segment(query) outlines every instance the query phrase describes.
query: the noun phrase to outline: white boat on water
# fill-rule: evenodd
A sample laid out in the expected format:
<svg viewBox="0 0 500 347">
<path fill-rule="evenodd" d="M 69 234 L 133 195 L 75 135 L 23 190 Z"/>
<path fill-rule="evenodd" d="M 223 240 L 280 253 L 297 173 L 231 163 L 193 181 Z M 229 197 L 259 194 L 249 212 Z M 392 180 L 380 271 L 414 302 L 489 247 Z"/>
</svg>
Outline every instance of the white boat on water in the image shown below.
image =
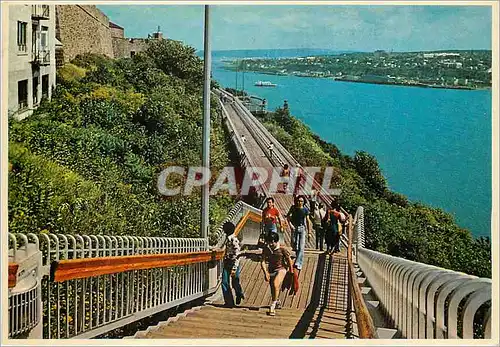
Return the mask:
<svg viewBox="0 0 500 347">
<path fill-rule="evenodd" d="M 255 86 L 264 87 L 275 87 L 278 85 L 273 83 L 272 83 L 269 81 L 257 81 L 256 83 L 255 81 Z"/>
</svg>

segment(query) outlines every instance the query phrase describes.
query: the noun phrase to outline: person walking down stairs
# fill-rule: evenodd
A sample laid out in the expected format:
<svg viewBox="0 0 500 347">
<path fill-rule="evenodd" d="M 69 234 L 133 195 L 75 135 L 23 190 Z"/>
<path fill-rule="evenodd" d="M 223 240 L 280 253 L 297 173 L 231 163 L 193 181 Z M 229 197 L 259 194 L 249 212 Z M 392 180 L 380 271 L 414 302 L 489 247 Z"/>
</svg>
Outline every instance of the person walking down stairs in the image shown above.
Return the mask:
<svg viewBox="0 0 500 347">
<path fill-rule="evenodd" d="M 325 231 L 325 236 L 327 245 L 327 249 L 326 253 L 330 254 L 336 253 L 340 251 L 340 240 L 342 229 L 342 224 L 346 219 L 345 215 L 341 212 L 339 202 L 334 201 L 324 217 Z"/>
<path fill-rule="evenodd" d="M 272 300 L 268 314 L 274 317 L 276 308 L 281 309 L 281 304 L 278 300 L 278 298 L 287 270 L 293 273 L 292 261 L 290 257 L 290 252 L 284 247 L 279 244 L 279 234 L 275 233 L 269 233 L 266 238 L 266 245 L 263 250 L 262 255 L 261 267 L 264 273 L 265 281 L 270 283 L 271 297 Z M 268 267 L 266 270 L 266 263 L 268 263 Z"/>
<path fill-rule="evenodd" d="M 262 212 L 262 219 L 265 233 L 267 234 L 271 232 L 278 233 L 278 229 L 281 230 L 283 229 L 283 224 L 278 209 L 275 208 L 275 201 L 273 197 L 267 197 L 266 202 L 267 206 Z"/>
<path fill-rule="evenodd" d="M 295 200 L 295 204 L 292 206 L 287 214 L 288 223 L 292 231 L 293 247 L 296 253 L 295 266 L 298 270 L 302 269 L 304 254 L 306 231 L 307 230 L 308 239 L 311 235 L 312 223 L 309 216 L 309 210 L 304 206 L 305 198 L 302 196 L 298 196 Z"/>
<path fill-rule="evenodd" d="M 316 239 L 316 248 L 323 252 L 324 236 L 324 230 L 322 225 L 322 221 L 326 215 L 326 211 L 322 203 L 319 203 L 318 207 L 312 212 L 313 216 L 313 227 L 315 231 Z"/>
<path fill-rule="evenodd" d="M 284 178 L 283 187 L 283 193 L 288 194 L 288 186 L 290 179 L 290 175 L 291 173 L 288 164 L 284 164 L 284 166 L 280 174 L 280 176 Z"/>
<path fill-rule="evenodd" d="M 234 288 L 236 296 L 236 304 L 239 305 L 244 298 L 243 291 L 240 282 L 240 273 L 239 258 L 241 250 L 240 244 L 238 239 L 235 234 L 234 236 L 235 226 L 232 222 L 227 222 L 223 225 L 223 229 L 226 235 L 225 252 L 223 263 L 222 282 L 222 288 L 225 305 L 227 307 L 234 307 L 235 304 L 231 287 Z M 231 280 L 231 286 L 229 285 Z"/>
</svg>

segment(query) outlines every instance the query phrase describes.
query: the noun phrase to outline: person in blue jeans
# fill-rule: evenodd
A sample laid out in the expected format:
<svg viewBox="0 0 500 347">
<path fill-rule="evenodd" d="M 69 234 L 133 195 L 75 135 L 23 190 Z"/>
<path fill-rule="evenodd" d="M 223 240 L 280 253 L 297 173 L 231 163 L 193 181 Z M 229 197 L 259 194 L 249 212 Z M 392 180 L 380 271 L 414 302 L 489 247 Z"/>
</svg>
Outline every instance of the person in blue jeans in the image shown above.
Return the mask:
<svg viewBox="0 0 500 347">
<path fill-rule="evenodd" d="M 222 288 L 225 305 L 227 307 L 234 307 L 235 303 L 233 298 L 232 287 L 235 291 L 236 297 L 236 304 L 239 305 L 244 298 L 243 291 L 240 282 L 240 273 L 239 258 L 241 250 L 240 244 L 238 238 L 234 233 L 235 229 L 235 225 L 230 222 L 226 222 L 223 226 L 223 230 L 227 236 L 225 246 L 225 253 L 223 261 L 222 284 Z"/>
<path fill-rule="evenodd" d="M 309 210 L 304 206 L 305 198 L 302 196 L 298 196 L 295 200 L 295 205 L 291 207 L 287 215 L 287 219 L 289 223 L 290 227 L 292 231 L 293 241 L 293 247 L 296 253 L 296 257 L 294 267 L 301 271 L 302 268 L 304 255 L 305 241 L 305 234 L 307 229 L 308 236 L 310 237 L 312 230 L 312 225 L 311 221 L 309 217 Z"/>
</svg>

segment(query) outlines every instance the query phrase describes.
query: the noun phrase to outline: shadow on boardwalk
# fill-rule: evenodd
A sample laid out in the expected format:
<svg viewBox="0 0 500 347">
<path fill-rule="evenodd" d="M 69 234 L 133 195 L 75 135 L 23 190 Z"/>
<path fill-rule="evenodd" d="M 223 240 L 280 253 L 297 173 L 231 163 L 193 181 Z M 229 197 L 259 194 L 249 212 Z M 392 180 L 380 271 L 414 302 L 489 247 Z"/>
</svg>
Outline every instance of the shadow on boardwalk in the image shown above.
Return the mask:
<svg viewBox="0 0 500 347">
<path fill-rule="evenodd" d="M 313 285 L 311 299 L 303 314 L 289 337 L 294 339 L 313 338 L 347 338 L 351 333 L 350 310 L 346 296 L 345 287 L 347 279 L 346 266 L 346 259 L 340 255 L 335 257 L 324 254 L 320 254 L 318 258 L 318 262 Z"/>
</svg>

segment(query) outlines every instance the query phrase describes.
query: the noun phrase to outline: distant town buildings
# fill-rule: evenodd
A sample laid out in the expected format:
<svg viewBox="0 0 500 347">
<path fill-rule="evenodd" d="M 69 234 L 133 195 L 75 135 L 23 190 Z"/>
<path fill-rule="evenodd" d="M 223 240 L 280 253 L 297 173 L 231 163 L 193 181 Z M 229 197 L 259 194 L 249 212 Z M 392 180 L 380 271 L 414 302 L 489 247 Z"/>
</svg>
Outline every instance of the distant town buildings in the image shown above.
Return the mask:
<svg viewBox="0 0 500 347">
<path fill-rule="evenodd" d="M 423 56 L 425 58 L 444 57 L 460 57 L 460 55 L 459 53 L 445 52 L 439 52 L 437 53 L 424 53 Z"/>
<path fill-rule="evenodd" d="M 285 75 L 333 78 L 337 80 L 358 82 L 409 85 L 431 87 L 449 87 L 467 89 L 486 88 L 491 87 L 491 50 L 473 50 L 425 52 L 387 52 L 381 50 L 374 52 L 345 53 L 334 55 L 271 59 L 263 58 L 243 59 L 247 71 Z M 233 69 L 243 63 L 236 59 L 226 65 L 229 69 Z"/>
<path fill-rule="evenodd" d="M 9 10 L 9 35 L 8 58 L 8 114 L 19 118 L 23 118 L 31 114 L 43 98 L 50 98 L 56 82 L 56 67 L 55 62 L 56 46 L 61 47 L 55 38 L 55 28 L 56 18 L 54 5 L 10 5 Z"/>
</svg>

